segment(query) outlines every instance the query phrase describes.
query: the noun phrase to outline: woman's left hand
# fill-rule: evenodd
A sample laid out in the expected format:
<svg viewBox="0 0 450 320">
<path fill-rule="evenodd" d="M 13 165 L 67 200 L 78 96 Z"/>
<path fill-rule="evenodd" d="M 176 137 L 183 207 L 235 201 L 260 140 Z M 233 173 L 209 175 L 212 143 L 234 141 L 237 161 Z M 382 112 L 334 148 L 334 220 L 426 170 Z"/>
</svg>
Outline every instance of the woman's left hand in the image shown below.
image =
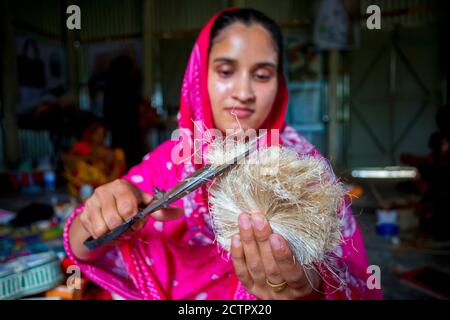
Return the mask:
<svg viewBox="0 0 450 320">
<path fill-rule="evenodd" d="M 241 213 L 239 217 L 239 225 L 240 233 L 233 236 L 231 246 L 231 253 L 236 274 L 239 279 L 246 288 L 248 292 L 261 299 L 317 299 L 320 295 L 313 289 L 320 289 L 321 285 L 321 279 L 316 271 L 308 272 L 307 276 L 303 267 L 296 261 L 294 256 L 285 239 L 279 235 L 272 232 L 270 226 L 265 217 L 262 213 L 257 212 L 255 213 Z"/>
</svg>

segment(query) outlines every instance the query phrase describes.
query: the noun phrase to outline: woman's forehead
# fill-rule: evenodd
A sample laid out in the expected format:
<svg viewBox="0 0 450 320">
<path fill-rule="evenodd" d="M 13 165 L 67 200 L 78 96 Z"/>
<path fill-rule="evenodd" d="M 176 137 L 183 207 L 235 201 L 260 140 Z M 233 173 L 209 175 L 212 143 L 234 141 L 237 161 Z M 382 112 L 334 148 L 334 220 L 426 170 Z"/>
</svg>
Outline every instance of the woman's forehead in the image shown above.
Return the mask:
<svg viewBox="0 0 450 320">
<path fill-rule="evenodd" d="M 214 41 L 211 48 L 210 55 L 210 61 L 213 61 L 217 58 L 226 58 L 236 60 L 242 60 L 244 57 L 246 60 L 271 62 L 276 64 L 278 55 L 275 49 L 273 40 L 270 34 L 265 28 L 258 24 L 254 24 L 247 26 L 241 23 L 235 23 L 221 31 Z"/>
</svg>

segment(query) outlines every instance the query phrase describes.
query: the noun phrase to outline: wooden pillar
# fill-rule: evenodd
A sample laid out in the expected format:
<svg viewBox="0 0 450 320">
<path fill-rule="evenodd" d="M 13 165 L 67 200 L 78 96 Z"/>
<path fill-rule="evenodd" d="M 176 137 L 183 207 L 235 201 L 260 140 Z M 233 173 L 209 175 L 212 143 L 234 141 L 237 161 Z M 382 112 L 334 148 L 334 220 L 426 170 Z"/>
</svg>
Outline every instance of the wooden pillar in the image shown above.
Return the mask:
<svg viewBox="0 0 450 320">
<path fill-rule="evenodd" d="M 71 101 L 78 105 L 79 99 L 79 59 L 80 41 L 79 30 L 69 30 L 66 25 L 66 20 L 68 16 L 66 12 L 67 7 L 72 4 L 78 4 L 78 1 L 74 1 L 66 0 L 62 8 L 63 15 L 62 24 L 63 44 L 66 49 L 66 54 L 67 76 L 69 95 Z M 81 26 L 83 29 L 83 7 L 81 7 Z"/>
<path fill-rule="evenodd" d="M 4 148 L 6 163 L 8 167 L 15 167 L 20 162 L 19 134 L 17 123 L 17 114 L 16 109 L 18 93 L 17 63 L 16 56 L 16 48 L 14 36 L 14 30 L 12 22 L 12 15 L 11 4 L 9 0 L 0 1 L 0 38 L 2 51 L 1 56 L 1 65 L 2 89 L 1 87 L 3 116 L 2 123 L 4 130 Z"/>
<path fill-rule="evenodd" d="M 328 149 L 327 156 L 333 165 L 339 165 L 339 138 L 340 136 L 338 126 L 338 105 L 339 99 L 337 90 L 339 81 L 340 55 L 339 50 L 335 49 L 331 49 L 329 53 L 329 90 L 328 107 L 329 105 L 328 114 Z"/>
<path fill-rule="evenodd" d="M 149 101 L 151 100 L 154 88 L 154 53 L 155 41 L 158 41 L 154 36 L 154 27 L 155 21 L 154 17 L 155 13 L 155 0 L 143 0 L 143 44 L 143 94 L 145 99 Z"/>
</svg>

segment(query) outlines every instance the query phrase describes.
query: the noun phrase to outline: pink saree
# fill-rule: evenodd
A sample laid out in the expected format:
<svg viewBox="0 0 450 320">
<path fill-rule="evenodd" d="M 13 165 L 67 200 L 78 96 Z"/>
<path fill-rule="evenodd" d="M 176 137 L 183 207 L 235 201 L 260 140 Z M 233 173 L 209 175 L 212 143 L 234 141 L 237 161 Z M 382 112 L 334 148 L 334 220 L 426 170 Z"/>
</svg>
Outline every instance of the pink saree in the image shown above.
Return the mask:
<svg viewBox="0 0 450 320">
<path fill-rule="evenodd" d="M 185 215 L 173 221 L 159 222 L 150 216 L 145 226 L 129 241 L 121 240 L 104 254 L 93 262 L 85 263 L 75 257 L 68 242 L 68 231 L 73 220 L 84 208 L 78 208 L 69 219 L 66 225 L 64 235 L 65 248 L 70 259 L 79 266 L 84 275 L 105 289 L 126 299 L 258 299 L 246 291 L 235 275 L 232 262 L 214 240 L 214 235 L 208 210 L 207 187 L 198 190 L 179 200 L 174 204 L 183 208 Z M 381 290 L 367 288 L 366 282 L 369 275 L 366 271 L 368 264 L 361 234 L 348 206 L 343 206 L 341 212 L 343 242 L 329 254 L 333 262 L 333 272 L 326 268 L 320 271 L 324 280 L 322 288 L 324 299 L 381 299 Z M 180 135 L 192 145 L 195 130 L 204 130 L 214 127 L 207 88 L 207 58 L 211 27 L 218 14 L 207 23 L 201 32 L 193 48 L 186 71 L 182 87 L 179 120 Z M 154 186 L 165 191 L 200 167 L 188 159 L 182 163 L 173 163 L 171 155 L 178 141 L 169 140 L 165 142 L 143 158 L 142 162 L 130 170 L 123 178 L 129 181 L 148 193 L 153 194 Z M 281 130 L 280 143 L 294 149 L 300 154 L 321 157 L 317 150 L 293 129 L 285 124 L 284 120 L 287 107 L 287 90 L 283 75 L 281 75 L 277 97 L 271 113 L 261 128 Z M 193 121 L 201 121 L 205 127 L 198 128 L 194 127 Z M 337 276 L 344 281 L 339 282 Z"/>
</svg>

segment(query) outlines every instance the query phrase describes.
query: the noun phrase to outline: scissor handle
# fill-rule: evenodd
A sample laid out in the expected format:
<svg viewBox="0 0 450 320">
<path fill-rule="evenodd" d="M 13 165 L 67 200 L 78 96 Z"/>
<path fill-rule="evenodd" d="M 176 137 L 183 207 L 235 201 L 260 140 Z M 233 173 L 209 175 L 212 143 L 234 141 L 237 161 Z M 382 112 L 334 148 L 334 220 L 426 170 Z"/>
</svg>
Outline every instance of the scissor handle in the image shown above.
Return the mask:
<svg viewBox="0 0 450 320">
<path fill-rule="evenodd" d="M 119 226 L 105 234 L 96 239 L 90 237 L 86 240 L 84 242 L 85 247 L 91 250 L 95 249 L 111 241 L 117 239 L 121 235 L 131 228 L 132 225 L 142 218 L 140 213 L 144 210 L 140 210 L 137 214 Z"/>
</svg>

